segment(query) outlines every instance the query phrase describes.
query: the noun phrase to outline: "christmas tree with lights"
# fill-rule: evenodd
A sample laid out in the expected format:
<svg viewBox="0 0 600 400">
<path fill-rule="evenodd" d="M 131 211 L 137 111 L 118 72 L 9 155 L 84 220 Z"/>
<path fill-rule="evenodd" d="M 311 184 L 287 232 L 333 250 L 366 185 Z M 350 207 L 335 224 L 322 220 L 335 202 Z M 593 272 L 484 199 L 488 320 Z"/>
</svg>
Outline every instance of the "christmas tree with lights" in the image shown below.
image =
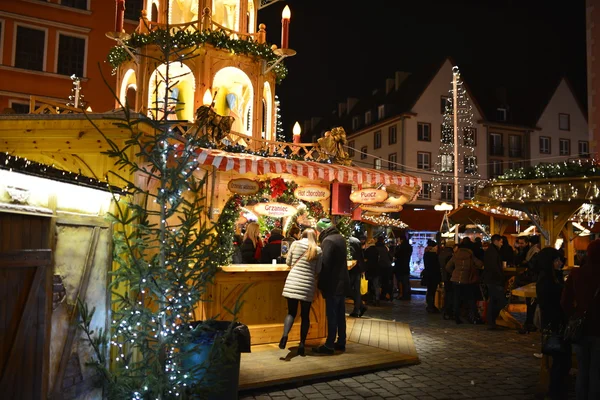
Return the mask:
<svg viewBox="0 0 600 400">
<path fill-rule="evenodd" d="M 276 118 L 276 140 L 280 142 L 285 142 L 287 141 L 284 133 L 283 124 L 281 113 L 281 108 L 280 110 L 281 105 L 280 101 L 277 95 L 275 95 Z"/>
<path fill-rule="evenodd" d="M 477 139 L 477 131 L 473 127 L 473 117 L 472 104 L 469 98 L 457 67 L 453 67 L 453 81 L 446 104 L 442 123 L 440 147 L 436 162 L 434 164 L 432 179 L 436 190 L 445 192 L 447 199 L 454 198 L 456 203 L 457 196 L 463 191 L 465 199 L 470 199 L 478 187 L 483 184 L 478 171 L 477 158 L 475 154 L 475 147 Z M 458 180 L 458 193 L 454 193 L 455 189 L 454 182 Z M 457 139 L 455 144 L 455 134 Z"/>
<path fill-rule="evenodd" d="M 96 368 L 101 379 L 105 397 L 109 399 L 161 399 L 202 398 L 219 393 L 223 388 L 214 373 L 240 367 L 235 358 L 237 353 L 232 324 L 217 334 L 207 360 L 199 365 L 189 361 L 199 351 L 197 342 L 213 329 L 210 321 L 195 321 L 194 312 L 212 282 L 224 255 L 218 256 L 219 242 L 208 216 L 204 195 L 208 174 L 199 167 L 196 150 L 206 143 L 208 132 L 215 134 L 215 114 L 208 105 L 198 108 L 194 127 L 181 134 L 170 117 L 182 105 L 174 98 L 165 99 L 164 93 L 170 93 L 183 75 L 170 76 L 170 67 L 193 57 L 198 44 L 175 46 L 171 40 L 165 40 L 161 48 L 161 61 L 167 67 L 155 92 L 154 106 L 150 111 L 151 117 L 133 113 L 122 103 L 122 117 L 115 115 L 116 124 L 131 134 L 125 145 L 119 145 L 97 128 L 108 144 L 106 154 L 114 160 L 119 172 L 108 177 L 109 181 L 128 187 L 126 196 L 114 197 L 114 210 L 109 216 L 113 225 L 114 261 L 111 284 L 113 303 L 110 332 L 94 332 L 91 322 L 94 310 L 80 302 L 80 327 L 96 355 L 90 364 Z M 239 300 L 231 310 L 233 322 L 241 304 Z M 150 126 L 150 135 L 148 129 L 138 130 L 139 125 Z M 163 35 L 171 35 L 168 25 Z"/>
</svg>

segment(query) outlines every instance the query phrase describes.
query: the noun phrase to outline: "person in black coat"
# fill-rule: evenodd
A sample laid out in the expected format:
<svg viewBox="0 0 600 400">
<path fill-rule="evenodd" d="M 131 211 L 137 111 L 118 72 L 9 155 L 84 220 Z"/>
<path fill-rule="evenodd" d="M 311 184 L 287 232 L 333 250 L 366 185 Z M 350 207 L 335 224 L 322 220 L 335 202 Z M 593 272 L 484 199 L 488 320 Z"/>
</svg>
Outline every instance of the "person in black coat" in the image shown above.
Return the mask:
<svg viewBox="0 0 600 400">
<path fill-rule="evenodd" d="M 328 329 L 326 343 L 312 350 L 321 354 L 333 355 L 336 350 L 345 351 L 346 339 L 345 299 L 350 287 L 350 280 L 347 265 L 347 255 L 346 240 L 332 224 L 329 219 L 321 219 L 317 224 L 317 230 L 322 251 L 322 267 L 318 283 L 318 287 L 321 291 L 326 303 L 326 313 Z"/>
<path fill-rule="evenodd" d="M 277 260 L 277 263 L 284 264 L 285 260 L 281 256 L 281 248 L 283 237 L 281 229 L 275 228 L 272 231 L 267 243 L 262 250 L 261 255 L 261 263 L 266 264 L 271 264 L 273 259 Z"/>
<path fill-rule="evenodd" d="M 389 295 L 389 301 L 393 301 L 393 276 L 392 267 L 393 257 L 385 244 L 385 240 L 383 236 L 378 236 L 375 246 L 379 254 L 379 270 L 381 279 L 381 283 L 382 291 L 381 295 L 384 299 Z"/>
<path fill-rule="evenodd" d="M 489 300 L 487 314 L 488 330 L 497 330 L 496 320 L 506 303 L 505 286 L 505 279 L 502 264 L 502 256 L 501 252 L 502 242 L 502 237 L 495 233 L 491 238 L 491 243 L 485 252 L 484 257 L 483 283 L 487 286 Z"/>
<path fill-rule="evenodd" d="M 423 279 L 426 284 L 427 290 L 426 294 L 427 312 L 434 313 L 439 313 L 439 310 L 435 306 L 435 295 L 440 282 L 441 282 L 441 272 L 438 254 L 437 251 L 438 247 L 436 242 L 428 239 L 426 248 L 423 257 L 424 268 L 423 273 Z"/>
<path fill-rule="evenodd" d="M 381 276 L 379 262 L 379 252 L 375 245 L 375 240 L 371 238 L 366 242 L 364 254 L 366 267 L 366 274 L 369 284 L 369 299 L 372 305 L 378 306 L 379 302 L 381 287 Z"/>
<path fill-rule="evenodd" d="M 402 300 L 411 300 L 410 271 L 410 265 L 413 249 L 404 233 L 400 237 L 400 244 L 396 247 L 395 254 L 395 258 L 394 273 L 398 284 L 398 288 L 402 294 L 400 298 Z"/>
<path fill-rule="evenodd" d="M 506 236 L 501 236 L 502 242 L 501 248 L 500 249 L 501 257 L 503 262 L 506 262 L 507 266 L 511 266 L 514 265 L 515 261 L 515 253 L 510 245 Z"/>
<path fill-rule="evenodd" d="M 350 296 L 354 302 L 354 309 L 349 315 L 356 318 L 362 316 L 367 311 L 367 307 L 363 303 L 360 288 L 362 275 L 366 269 L 365 258 L 360 240 L 352 235 L 349 239 L 349 249 L 351 253 L 352 260 L 356 260 L 356 265 L 349 271 L 350 285 Z"/>
<path fill-rule="evenodd" d="M 567 320 L 566 316 L 561 306 L 561 299 L 564 286 L 561 269 L 563 264 L 559 251 L 551 247 L 546 247 L 539 252 L 535 260 L 536 266 L 539 273 L 536 285 L 536 292 L 538 304 L 541 314 L 541 321 L 543 329 L 553 332 L 560 332 Z M 562 399 L 566 397 L 566 389 L 565 380 L 571 367 L 572 354 L 570 345 L 567 345 L 564 353 L 555 353 L 551 355 L 552 359 L 552 365 L 550 371 L 550 379 L 548 391 L 548 397 L 551 399 Z"/>
</svg>

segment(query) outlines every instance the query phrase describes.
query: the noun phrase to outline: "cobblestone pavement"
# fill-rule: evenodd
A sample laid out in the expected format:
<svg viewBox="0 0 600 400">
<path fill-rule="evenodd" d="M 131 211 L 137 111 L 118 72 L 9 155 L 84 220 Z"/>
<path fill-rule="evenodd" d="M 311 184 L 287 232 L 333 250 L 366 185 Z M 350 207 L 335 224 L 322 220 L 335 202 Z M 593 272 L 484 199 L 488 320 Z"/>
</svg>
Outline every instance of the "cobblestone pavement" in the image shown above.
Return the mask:
<svg viewBox="0 0 600 400">
<path fill-rule="evenodd" d="M 456 325 L 454 321 L 446 321 L 438 314 L 428 314 L 425 310 L 424 296 L 416 295 L 411 302 L 394 301 L 393 305 L 387 304 L 380 307 L 370 307 L 365 317 L 369 317 L 404 322 L 410 325 L 417 351 L 421 361 L 419 365 L 397 368 L 327 380 L 307 382 L 298 385 L 277 387 L 239 393 L 241 399 L 271 400 L 292 398 L 299 399 L 381 399 L 385 398 L 429 400 L 454 399 L 481 399 L 492 400 L 535 399 L 536 386 L 539 378 L 540 360 L 532 355 L 540 350 L 540 335 L 536 333 L 521 335 L 513 330 L 489 331 L 485 327 L 467 324 Z"/>
</svg>

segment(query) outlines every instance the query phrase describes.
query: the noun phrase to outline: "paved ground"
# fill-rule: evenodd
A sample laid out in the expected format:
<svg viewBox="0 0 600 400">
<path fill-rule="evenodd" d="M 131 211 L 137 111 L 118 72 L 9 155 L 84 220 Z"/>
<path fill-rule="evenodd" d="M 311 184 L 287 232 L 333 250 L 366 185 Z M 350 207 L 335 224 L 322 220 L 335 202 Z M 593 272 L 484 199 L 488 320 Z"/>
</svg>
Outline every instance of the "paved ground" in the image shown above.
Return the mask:
<svg viewBox="0 0 600 400">
<path fill-rule="evenodd" d="M 431 315 L 425 312 L 424 296 L 414 296 L 411 302 L 395 301 L 393 305 L 387 304 L 377 308 L 371 306 L 365 317 L 371 317 L 405 322 L 410 324 L 417 351 L 421 361 L 420 365 L 385 370 L 377 372 L 291 386 L 269 388 L 240 394 L 241 399 L 271 400 L 280 399 L 380 399 L 384 398 L 429 400 L 454 399 L 482 399 L 491 400 L 534 399 L 539 375 L 540 361 L 532 355 L 540 350 L 540 334 L 521 335 L 511 330 L 487 331 L 486 327 L 466 324 L 456 325 L 454 321 L 444 321 L 440 315 Z"/>
</svg>

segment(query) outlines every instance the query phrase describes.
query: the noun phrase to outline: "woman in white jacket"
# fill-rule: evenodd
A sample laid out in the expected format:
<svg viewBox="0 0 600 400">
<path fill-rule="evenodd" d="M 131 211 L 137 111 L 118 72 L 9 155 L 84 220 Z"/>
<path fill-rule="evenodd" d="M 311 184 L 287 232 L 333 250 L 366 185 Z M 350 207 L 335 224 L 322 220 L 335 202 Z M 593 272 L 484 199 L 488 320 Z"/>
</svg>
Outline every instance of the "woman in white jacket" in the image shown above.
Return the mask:
<svg viewBox="0 0 600 400">
<path fill-rule="evenodd" d="M 302 234 L 302 238 L 292 243 L 290 250 L 287 255 L 286 264 L 291 267 L 285 283 L 282 295 L 287 299 L 288 309 L 288 314 L 285 318 L 284 323 L 284 332 L 279 344 L 280 349 L 285 349 L 290 331 L 297 313 L 299 303 L 300 303 L 301 315 L 300 343 L 298 350 L 298 355 L 305 356 L 305 342 L 310 326 L 310 310 L 316 288 L 317 276 L 321 269 L 321 258 L 322 252 L 316 241 L 316 232 L 312 229 L 306 229 Z"/>
</svg>

